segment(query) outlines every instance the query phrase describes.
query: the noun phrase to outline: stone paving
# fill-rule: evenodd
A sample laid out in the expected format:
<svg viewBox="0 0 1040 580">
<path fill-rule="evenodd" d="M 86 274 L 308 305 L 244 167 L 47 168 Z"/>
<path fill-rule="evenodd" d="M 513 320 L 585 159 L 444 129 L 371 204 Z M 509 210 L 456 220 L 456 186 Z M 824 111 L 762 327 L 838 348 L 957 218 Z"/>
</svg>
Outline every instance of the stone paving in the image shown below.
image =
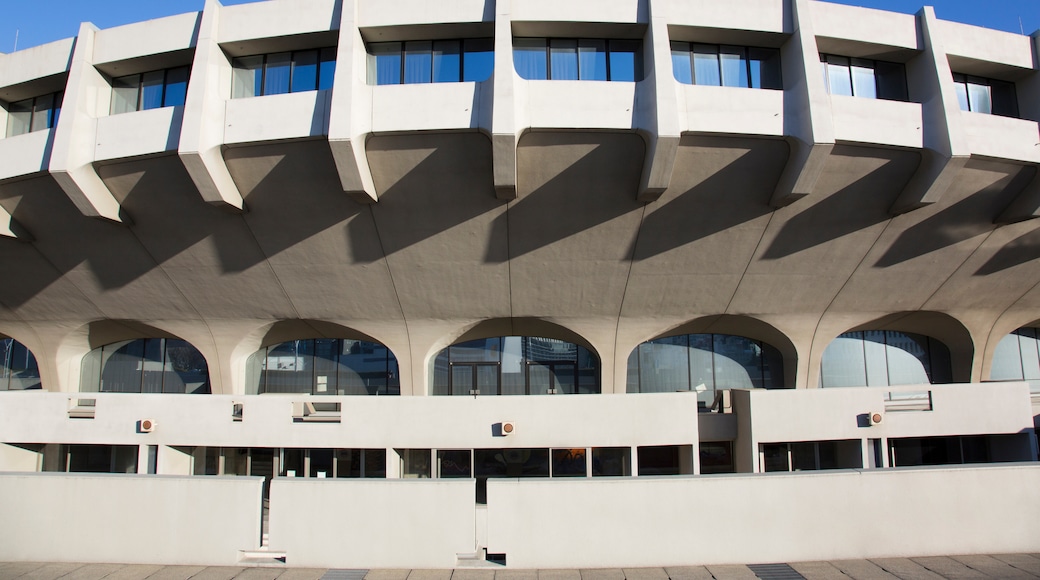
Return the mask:
<svg viewBox="0 0 1040 580">
<path fill-rule="evenodd" d="M 995 579 L 1005 580 L 1040 579 L 1040 553 L 902 558 L 889 558 L 790 563 L 786 566 L 753 566 L 759 573 L 744 565 L 718 565 L 656 568 L 625 568 L 529 570 L 501 568 L 478 568 L 430 570 L 384 569 L 354 572 L 320 569 L 280 567 L 222 567 L 107 564 L 0 562 L 0 580 L 317 580 L 364 576 L 364 580 L 740 580 L 801 578 L 807 580 L 892 580 Z"/>
</svg>

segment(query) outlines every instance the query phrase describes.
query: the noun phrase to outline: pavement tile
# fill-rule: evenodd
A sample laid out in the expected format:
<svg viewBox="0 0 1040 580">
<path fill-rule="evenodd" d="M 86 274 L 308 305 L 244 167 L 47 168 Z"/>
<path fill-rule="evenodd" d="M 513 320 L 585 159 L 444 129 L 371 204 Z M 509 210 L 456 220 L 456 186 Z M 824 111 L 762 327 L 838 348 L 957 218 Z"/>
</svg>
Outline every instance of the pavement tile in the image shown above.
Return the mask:
<svg viewBox="0 0 1040 580">
<path fill-rule="evenodd" d="M 708 570 L 702 566 L 696 566 L 692 567 L 666 567 L 665 570 L 671 580 L 714 580 L 714 578 Z"/>
<path fill-rule="evenodd" d="M 241 572 L 234 576 L 234 580 L 273 580 L 281 575 L 285 570 L 285 568 L 254 567 L 256 568 L 244 568 Z M 191 580 L 195 580 L 197 576 L 193 576 Z"/>
<path fill-rule="evenodd" d="M 186 580 L 204 570 L 205 566 L 163 566 L 152 575 L 147 577 L 150 580 Z"/>
<path fill-rule="evenodd" d="M 815 562 L 803 562 L 789 563 L 789 566 L 808 580 L 848 580 L 848 577 L 828 561 L 817 561 Z"/>
<path fill-rule="evenodd" d="M 453 571 L 450 569 L 416 569 L 409 571 L 408 580 L 450 580 Z"/>
<path fill-rule="evenodd" d="M 204 569 L 191 577 L 191 580 L 231 580 L 246 569 L 243 567 L 233 567 L 211 566 Z"/>
<path fill-rule="evenodd" d="M 161 565 L 141 564 L 124 564 L 104 578 L 107 580 L 143 580 L 151 576 L 163 568 Z"/>
<path fill-rule="evenodd" d="M 451 577 L 451 580 L 494 580 L 496 571 L 495 569 L 455 569 Z"/>
<path fill-rule="evenodd" d="M 829 562 L 847 576 L 855 580 L 899 580 L 898 577 L 887 572 L 878 566 L 866 560 L 835 560 Z"/>
<path fill-rule="evenodd" d="M 373 569 L 368 572 L 365 577 L 365 580 L 406 580 L 411 570 L 407 569 Z"/>
<path fill-rule="evenodd" d="M 319 580 L 323 577 L 327 570 L 322 568 L 293 568 L 284 570 L 282 574 L 278 576 L 278 580 Z"/>
<path fill-rule="evenodd" d="M 943 577 L 914 562 L 908 558 L 876 558 L 869 561 L 880 567 L 889 573 L 903 580 L 944 580 Z"/>
<path fill-rule="evenodd" d="M 623 570 L 626 580 L 668 580 L 669 577 L 664 568 L 627 568 Z"/>
<path fill-rule="evenodd" d="M 579 571 L 575 569 L 550 569 L 546 570 L 538 570 L 538 580 L 581 580 L 581 576 Z"/>
<path fill-rule="evenodd" d="M 932 557 L 922 557 L 912 558 L 912 560 L 948 580 L 975 579 L 987 578 L 987 576 L 951 558 L 943 556 L 936 556 Z"/>
<path fill-rule="evenodd" d="M 747 566 L 741 565 L 710 565 L 705 566 L 716 580 L 758 580 L 758 578 Z"/>
<path fill-rule="evenodd" d="M 6 563 L 0 563 L 0 579 L 5 580 L 12 580 L 45 565 L 45 563 L 31 562 L 10 562 Z"/>
<path fill-rule="evenodd" d="M 26 580 L 53 580 L 69 574 L 79 568 L 83 567 L 84 563 L 45 563 L 19 577 Z"/>
<path fill-rule="evenodd" d="M 1035 580 L 1036 576 L 1020 569 L 1013 567 L 1007 563 L 988 555 L 966 555 L 964 556 L 952 556 L 952 558 L 988 576 L 1009 580 Z"/>
<path fill-rule="evenodd" d="M 505 569 L 495 570 L 495 580 L 538 580 L 538 571 L 530 569 L 519 569 L 513 570 Z"/>
<path fill-rule="evenodd" d="M 1026 554 L 998 554 L 993 557 L 1019 569 L 1034 575 L 1040 577 L 1040 559 Z"/>
<path fill-rule="evenodd" d="M 599 569 L 581 569 L 580 574 L 581 580 L 625 580 L 625 575 L 622 569 L 618 568 L 603 568 Z"/>
<path fill-rule="evenodd" d="M 85 564 L 60 578 L 64 580 L 99 580 L 109 575 L 122 566 L 119 564 L 92 563 L 94 564 Z"/>
</svg>

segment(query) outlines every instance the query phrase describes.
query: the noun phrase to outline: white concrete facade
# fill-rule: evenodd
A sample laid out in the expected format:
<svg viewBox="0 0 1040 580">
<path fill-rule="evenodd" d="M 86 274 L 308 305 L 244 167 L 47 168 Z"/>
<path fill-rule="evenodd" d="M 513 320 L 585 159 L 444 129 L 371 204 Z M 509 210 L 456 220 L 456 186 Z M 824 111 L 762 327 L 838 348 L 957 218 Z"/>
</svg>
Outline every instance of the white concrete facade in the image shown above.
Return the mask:
<svg viewBox="0 0 1040 580">
<path fill-rule="evenodd" d="M 226 499 L 211 473 L 270 461 L 262 491 L 250 478 L 248 521 L 225 521 L 236 546 L 214 539 L 208 552 L 133 549 L 146 562 L 233 563 L 262 547 L 297 565 L 447 567 L 492 553 L 520 566 L 653 565 L 936 554 L 942 551 L 1030 551 L 1036 525 L 1020 521 L 1004 536 L 994 530 L 1017 509 L 1034 509 L 1036 493 L 1006 493 L 989 505 L 981 499 L 993 484 L 1035 490 L 1037 465 L 903 468 L 904 445 L 940 445 L 949 463 L 1036 461 L 1040 398 L 1025 382 L 994 382 L 997 345 L 1012 331 L 1040 326 L 1040 39 L 938 20 L 930 7 L 911 16 L 805 0 L 583 0 L 565 3 L 528 0 L 273 0 L 230 6 L 208 0 L 203 11 L 102 30 L 84 23 L 78 37 L 0 56 L 0 121 L 6 123 L 16 102 L 61 91 L 65 98 L 54 126 L 0 139 L 0 333 L 31 350 L 39 369 L 41 389 L 0 393 L 0 472 L 74 471 L 69 449 L 128 448 L 139 476 L 108 476 L 139 503 L 160 494 Z M 579 345 L 596 359 L 595 394 L 566 396 L 435 396 L 436 357 L 451 344 L 505 336 L 545 337 Z M 634 393 L 629 357 L 643 342 L 688 334 L 741 336 L 777 350 L 776 389 L 733 389 L 705 407 L 694 392 Z M 400 396 L 259 395 L 249 366 L 258 350 L 294 340 L 358 339 L 384 345 L 394 356 Z M 943 344 L 951 358 L 949 383 L 821 389 L 824 353 L 838 336 L 857 331 L 912 332 Z M 90 353 L 106 345 L 152 338 L 187 340 L 208 366 L 208 395 L 93 392 L 84 379 Z M 515 38 L 640 41 L 639 76 L 632 82 L 524 79 L 513 64 Z M 491 38 L 493 71 L 485 81 L 375 85 L 375 43 Z M 776 49 L 782 90 L 684 84 L 673 69 L 673 43 Z M 332 49 L 336 76 L 320 89 L 233 99 L 239 57 Z M 969 486 L 977 501 L 959 502 L 948 488 L 927 504 L 903 498 L 901 530 L 920 529 L 934 544 L 893 535 L 878 543 L 843 511 L 814 526 L 792 520 L 848 493 L 850 514 L 884 501 L 865 479 L 918 498 L 948 477 Z M 903 66 L 906 101 L 832 94 L 821 72 L 821 54 Z M 588 462 L 583 478 L 477 475 L 480 450 L 576 452 Z M 183 103 L 112 115 L 114 78 L 191 67 Z M 415 519 L 382 521 L 378 537 L 352 531 L 356 550 L 331 554 L 332 527 L 313 543 L 298 534 L 311 523 L 299 514 L 313 501 L 330 505 L 324 525 L 401 510 Z M 670 505 L 692 518 L 703 493 L 743 508 L 698 550 L 679 550 L 711 530 L 669 523 L 675 543 L 657 542 L 653 531 Z M 1017 117 L 961 111 L 956 74 L 1012 86 Z M 33 486 L 95 486 L 91 475 L 0 475 L 0 497 L 29 494 L 18 516 L 53 509 Z M 767 475 L 767 455 L 784 446 L 791 472 L 796 444 L 814 445 L 818 469 L 832 443 L 842 465 L 834 473 Z M 730 545 L 774 496 L 801 498 L 765 535 L 791 533 L 791 543 Z M 330 450 L 365 451 L 382 478 L 341 481 L 312 466 Z M 650 496 L 654 510 L 620 516 L 613 538 L 592 511 Z M 437 473 L 442 452 L 469 452 L 470 475 L 451 481 Z M 996 543 L 960 547 L 948 519 L 959 516 Z M 566 529 L 589 546 L 554 553 L 539 527 Z M 625 474 L 598 480 L 593 465 L 600 450 L 623 457 Z M 675 476 L 647 478 L 654 448 L 674 453 Z M 67 553 L 71 559 L 131 561 L 87 543 Z M 60 555 L 8 550 L 18 539 L 0 537 L 0 559 L 60 559 Z M 844 540 L 824 549 L 796 540 L 830 528 Z M 704 453 L 728 452 L 730 474 L 711 476 Z M 304 482 L 286 478 L 286 456 L 305 456 Z M 150 515 L 182 534 L 195 525 L 160 510 Z M 72 511 L 69 542 L 97 515 Z M 259 524 L 258 494 L 269 501 L 270 524 Z M 427 476 L 409 470 L 413 455 L 431 463 Z M 406 556 L 385 539 L 414 546 L 435 538 Z M 555 498 L 529 513 L 519 513 L 544 494 Z"/>
</svg>

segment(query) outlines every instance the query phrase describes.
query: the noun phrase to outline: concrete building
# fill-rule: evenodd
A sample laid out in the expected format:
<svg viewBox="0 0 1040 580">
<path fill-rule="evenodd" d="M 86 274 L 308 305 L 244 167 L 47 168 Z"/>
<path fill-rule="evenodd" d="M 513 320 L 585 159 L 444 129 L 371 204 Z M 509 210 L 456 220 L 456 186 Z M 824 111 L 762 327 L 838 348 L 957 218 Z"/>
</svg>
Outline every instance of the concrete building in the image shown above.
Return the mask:
<svg viewBox="0 0 1040 580">
<path fill-rule="evenodd" d="M 1040 411 L 1040 176 L 1040 39 L 938 20 L 930 7 L 909 15 L 803 0 L 271 0 L 230 7 L 208 0 L 203 11 L 101 30 L 85 22 L 77 37 L 0 56 L 0 266 L 0 559 L 220 564 L 257 561 L 327 567 L 640 566 L 1040 551 L 1040 470 L 1035 429 Z"/>
</svg>

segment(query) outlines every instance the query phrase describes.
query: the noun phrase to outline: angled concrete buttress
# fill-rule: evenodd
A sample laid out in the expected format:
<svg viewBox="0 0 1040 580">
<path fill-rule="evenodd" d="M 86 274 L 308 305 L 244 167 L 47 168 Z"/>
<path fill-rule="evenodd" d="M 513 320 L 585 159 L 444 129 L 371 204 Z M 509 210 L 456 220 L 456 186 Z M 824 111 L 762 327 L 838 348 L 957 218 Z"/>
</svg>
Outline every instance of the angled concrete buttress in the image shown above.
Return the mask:
<svg viewBox="0 0 1040 580">
<path fill-rule="evenodd" d="M 961 119 L 961 113 L 937 20 L 932 8 L 924 7 L 916 15 L 923 53 L 906 65 L 911 100 L 922 103 L 923 143 L 921 164 L 890 209 L 891 214 L 904 213 L 937 202 L 954 181 L 969 159 L 970 147 Z"/>
<path fill-rule="evenodd" d="M 375 203 L 378 198 L 366 152 L 366 139 L 371 132 L 372 122 L 372 88 L 366 83 L 366 70 L 367 54 L 357 25 L 358 13 L 358 3 L 354 0 L 343 0 L 341 8 L 340 33 L 337 56 L 337 71 L 335 76 L 331 100 L 328 140 L 340 179 L 343 190 L 359 203 Z"/>
<path fill-rule="evenodd" d="M 644 58 L 646 77 L 637 85 L 636 106 L 636 124 L 639 132 L 647 142 L 645 158 L 637 198 L 641 201 L 656 201 L 669 186 L 681 136 L 674 75 L 671 66 L 671 51 L 667 27 L 666 1 L 662 0 L 647 0 L 648 14 L 647 44 L 652 52 Z"/>
<path fill-rule="evenodd" d="M 834 131 L 829 96 L 819 71 L 819 52 L 812 23 L 809 0 L 789 0 L 788 9 L 792 36 L 781 49 L 782 72 L 787 91 L 784 101 L 784 130 L 790 149 L 790 155 L 770 202 L 775 207 L 785 206 L 811 193 L 834 146 Z"/>
<path fill-rule="evenodd" d="M 65 111 L 74 113 L 61 115 L 56 126 L 49 172 L 74 204 L 84 215 L 103 218 L 118 222 L 127 222 L 127 217 L 93 166 L 98 115 L 109 108 L 111 88 L 105 78 L 93 65 L 94 42 L 98 29 L 90 23 L 82 23 L 80 28 L 70 67 L 63 105 Z"/>
<path fill-rule="evenodd" d="M 192 81 L 189 85 L 185 101 L 184 119 L 178 149 L 179 156 L 189 175 L 205 201 L 216 206 L 234 210 L 245 210 L 242 195 L 232 178 L 222 155 L 225 121 L 225 101 L 228 95 L 223 94 L 221 78 L 231 76 L 231 65 L 218 43 L 218 36 L 221 6 L 217 0 L 207 0 L 204 8 L 192 66 Z"/>
</svg>

